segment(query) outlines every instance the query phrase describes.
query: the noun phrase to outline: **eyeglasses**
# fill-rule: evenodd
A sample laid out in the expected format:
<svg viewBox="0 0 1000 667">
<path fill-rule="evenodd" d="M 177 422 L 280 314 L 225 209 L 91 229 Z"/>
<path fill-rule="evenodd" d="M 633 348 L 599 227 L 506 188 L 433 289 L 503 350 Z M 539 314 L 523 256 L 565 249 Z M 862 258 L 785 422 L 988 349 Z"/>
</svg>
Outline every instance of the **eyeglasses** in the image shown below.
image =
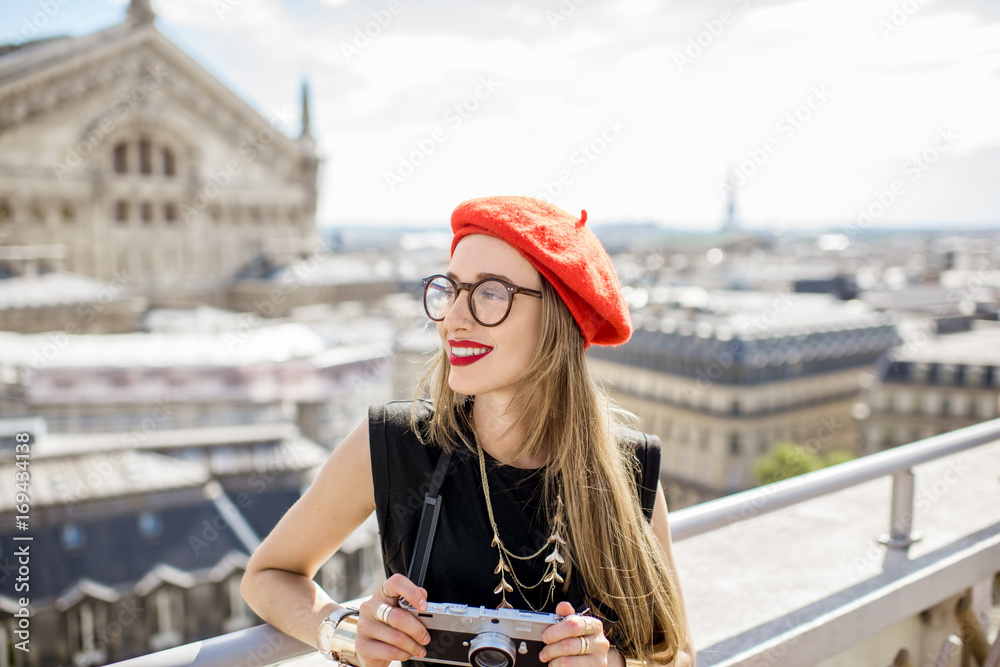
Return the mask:
<svg viewBox="0 0 1000 667">
<path fill-rule="evenodd" d="M 452 308 L 460 291 L 468 289 L 468 295 L 470 311 L 476 322 L 485 327 L 497 326 L 505 320 L 510 311 L 514 294 L 524 294 L 538 298 L 542 298 L 542 293 L 537 290 L 517 286 L 497 278 L 488 278 L 475 283 L 459 283 L 444 275 L 435 275 L 422 280 L 424 293 L 423 298 L 425 310 L 429 318 L 435 321 L 442 321 Z"/>
</svg>

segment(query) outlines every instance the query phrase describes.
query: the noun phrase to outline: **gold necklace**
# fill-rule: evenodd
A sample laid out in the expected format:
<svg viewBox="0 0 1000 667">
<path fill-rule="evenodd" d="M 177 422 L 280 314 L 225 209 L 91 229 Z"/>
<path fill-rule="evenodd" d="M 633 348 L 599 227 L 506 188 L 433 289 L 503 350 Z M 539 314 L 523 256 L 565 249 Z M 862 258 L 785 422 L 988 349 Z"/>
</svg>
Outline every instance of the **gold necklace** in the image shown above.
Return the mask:
<svg viewBox="0 0 1000 667">
<path fill-rule="evenodd" d="M 533 554 L 526 556 L 518 556 L 507 549 L 500 538 L 492 507 L 483 451 L 481 446 L 477 443 L 481 474 L 488 513 L 493 531 L 492 545 L 498 548 L 499 562 L 493 574 L 500 574 L 500 582 L 493 593 L 501 595 L 501 601 L 497 608 L 514 608 L 506 601 L 506 593 L 514 591 L 504 576 L 508 572 L 531 611 L 540 612 L 550 600 L 554 600 L 556 583 L 563 583 L 564 579 L 557 568 L 566 561 L 559 552 L 559 546 L 567 544 L 563 534 L 563 511 L 561 495 L 557 493 L 557 504 L 552 532 L 543 546 Z M 541 555 L 552 544 L 552 552 L 545 558 L 546 570 L 541 579 L 533 585 L 529 586 L 522 584 L 511 567 L 510 558 L 525 561 Z M 549 583 L 549 591 L 540 608 L 536 609 L 527 598 L 523 591 L 537 588 L 544 583 Z"/>
</svg>

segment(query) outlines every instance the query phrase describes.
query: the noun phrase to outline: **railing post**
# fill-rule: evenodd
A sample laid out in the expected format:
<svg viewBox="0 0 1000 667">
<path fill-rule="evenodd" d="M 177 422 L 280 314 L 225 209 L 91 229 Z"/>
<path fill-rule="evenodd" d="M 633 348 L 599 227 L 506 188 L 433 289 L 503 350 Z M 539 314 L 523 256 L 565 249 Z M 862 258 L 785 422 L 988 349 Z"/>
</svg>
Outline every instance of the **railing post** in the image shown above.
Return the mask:
<svg viewBox="0 0 1000 667">
<path fill-rule="evenodd" d="M 919 533 L 913 531 L 913 507 L 915 484 L 915 476 L 910 468 L 893 473 L 893 481 L 890 524 L 889 533 L 879 537 L 879 542 L 891 548 L 905 548 L 920 539 Z"/>
</svg>

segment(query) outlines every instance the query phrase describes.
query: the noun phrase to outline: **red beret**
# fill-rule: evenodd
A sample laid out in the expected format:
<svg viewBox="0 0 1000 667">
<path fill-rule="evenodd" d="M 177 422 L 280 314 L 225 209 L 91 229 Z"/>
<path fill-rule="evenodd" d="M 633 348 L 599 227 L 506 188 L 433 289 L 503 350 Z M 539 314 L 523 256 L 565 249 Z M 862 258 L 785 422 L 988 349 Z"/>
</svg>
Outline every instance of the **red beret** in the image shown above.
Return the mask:
<svg viewBox="0 0 1000 667">
<path fill-rule="evenodd" d="M 580 220 L 546 201 L 518 196 L 501 196 L 468 200 L 458 205 L 452 216 L 453 239 L 451 249 L 452 255 L 460 239 L 471 234 L 486 234 L 503 240 L 518 250 L 553 286 L 569 309 L 583 334 L 585 345 L 618 345 L 628 341 L 633 331 L 629 311 L 620 288 L 620 283 L 610 258 L 598 239 L 585 224 L 588 215 L 583 210 Z"/>
</svg>

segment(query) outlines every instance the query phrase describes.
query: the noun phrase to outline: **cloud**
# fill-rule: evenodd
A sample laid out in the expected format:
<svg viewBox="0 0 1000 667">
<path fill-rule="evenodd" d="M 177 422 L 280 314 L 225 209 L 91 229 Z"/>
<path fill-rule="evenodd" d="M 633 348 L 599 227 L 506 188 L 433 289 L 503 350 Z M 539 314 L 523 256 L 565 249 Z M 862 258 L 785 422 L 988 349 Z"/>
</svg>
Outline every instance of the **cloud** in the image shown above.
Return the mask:
<svg viewBox="0 0 1000 667">
<path fill-rule="evenodd" d="M 719 224 L 725 204 L 717 186 L 732 165 L 739 165 L 772 138 L 778 147 L 737 192 L 745 221 L 796 226 L 846 220 L 944 126 L 955 126 L 962 139 L 886 218 L 886 224 L 900 224 L 910 217 L 980 220 L 1000 218 L 1000 204 L 982 170 L 996 169 L 1000 108 L 1000 4 L 980 0 L 921 4 L 888 33 L 880 23 L 891 19 L 899 0 L 696 0 L 563 3 L 556 0 L 417 3 L 404 0 L 390 22 L 372 29 L 373 14 L 388 4 L 324 0 L 293 7 L 274 0 L 245 1 L 222 17 L 204 0 L 157 1 L 162 29 L 261 109 L 296 104 L 299 78 L 306 74 L 312 83 L 314 128 L 325 157 L 319 221 L 444 220 L 455 203 L 471 196 L 501 192 L 534 194 L 568 168 L 573 177 L 556 201 L 569 210 L 586 207 L 596 219 L 650 219 L 702 227 Z M 390 192 L 384 177 L 442 125 L 448 135 L 401 186 Z M 574 165 L 573 155 L 600 133 L 605 121 L 620 116 L 629 127 L 583 170 Z M 449 127 L 444 115 L 474 91 L 481 76 L 492 76 L 502 84 L 456 127 Z M 833 94 L 817 108 L 802 111 L 816 85 Z M 368 42 L 349 60 L 342 49 L 368 30 Z M 790 115 L 806 116 L 788 137 L 778 127 Z M 694 42 L 698 52 L 684 68 L 677 63 Z M 725 9 L 732 19 L 719 27 Z"/>
</svg>

